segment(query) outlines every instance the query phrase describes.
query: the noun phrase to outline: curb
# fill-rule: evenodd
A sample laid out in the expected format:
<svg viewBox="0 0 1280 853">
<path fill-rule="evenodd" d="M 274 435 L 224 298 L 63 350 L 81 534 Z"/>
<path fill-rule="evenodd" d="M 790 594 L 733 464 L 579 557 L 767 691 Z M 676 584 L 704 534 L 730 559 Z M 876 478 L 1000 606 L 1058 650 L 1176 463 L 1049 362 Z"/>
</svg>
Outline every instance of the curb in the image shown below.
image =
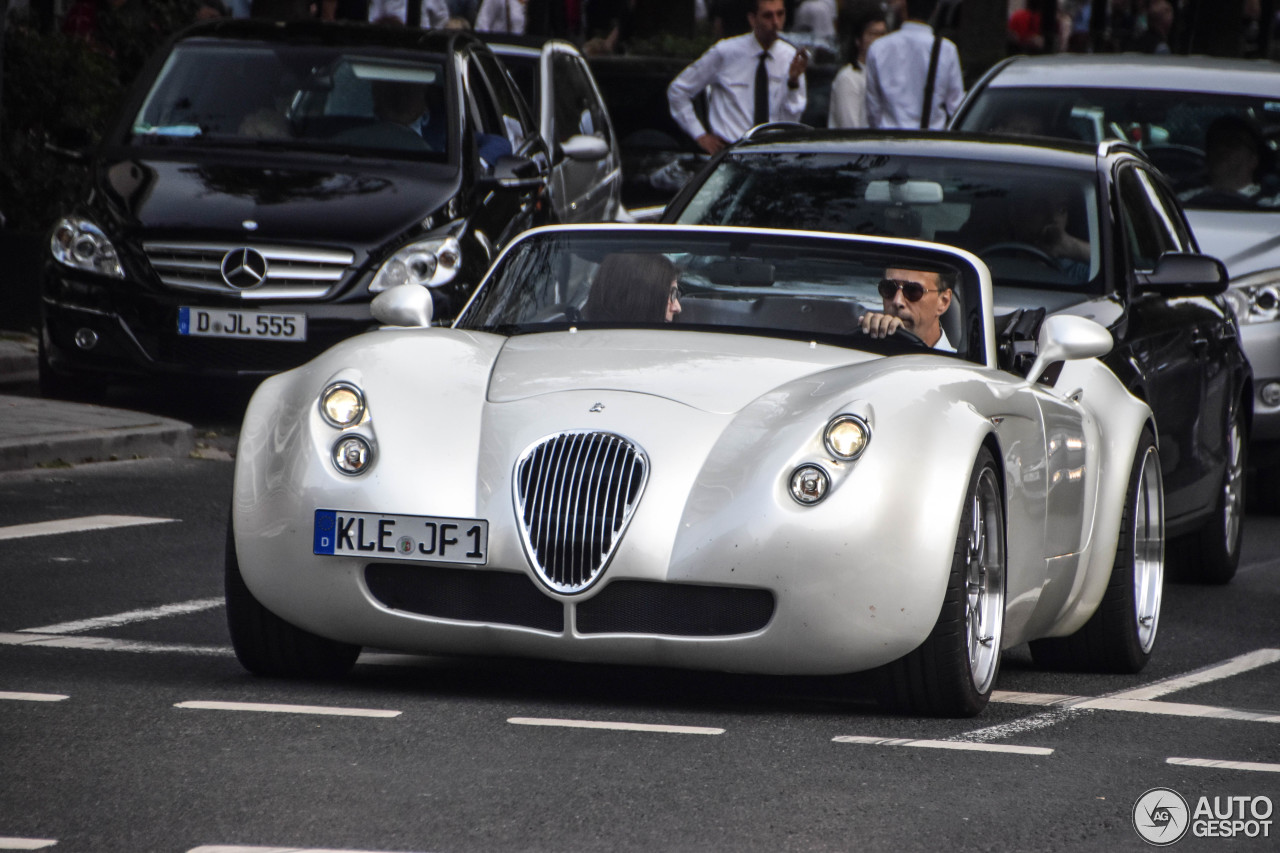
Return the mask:
<svg viewBox="0 0 1280 853">
<path fill-rule="evenodd" d="M 10 426 L 0 436 L 0 472 L 74 465 L 84 463 L 150 457 L 188 458 L 195 447 L 194 427 L 187 423 L 132 411 L 0 395 L 0 417 Z M 14 425 L 22 425 L 23 435 L 15 435 Z"/>
</svg>

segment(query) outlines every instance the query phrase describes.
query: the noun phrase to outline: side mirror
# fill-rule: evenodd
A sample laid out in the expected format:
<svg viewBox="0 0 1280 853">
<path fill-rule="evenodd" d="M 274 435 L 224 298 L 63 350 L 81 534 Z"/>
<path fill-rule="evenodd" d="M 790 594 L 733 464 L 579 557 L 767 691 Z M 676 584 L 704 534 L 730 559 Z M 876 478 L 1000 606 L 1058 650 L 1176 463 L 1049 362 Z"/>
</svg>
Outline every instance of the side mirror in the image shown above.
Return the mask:
<svg viewBox="0 0 1280 853">
<path fill-rule="evenodd" d="M 570 137 L 559 145 L 561 150 L 568 158 L 581 161 L 596 161 L 604 159 L 610 152 L 610 147 L 606 141 L 598 136 L 579 134 Z"/>
<path fill-rule="evenodd" d="M 1161 255 L 1152 271 L 1137 274 L 1137 292 L 1159 293 L 1170 297 L 1183 296 L 1212 296 L 1224 293 L 1228 287 L 1229 279 L 1225 266 L 1216 258 L 1206 255 L 1182 252 L 1168 252 Z"/>
<path fill-rule="evenodd" d="M 1039 382 L 1054 364 L 1065 361 L 1100 357 L 1110 352 L 1114 343 L 1112 336 L 1108 330 L 1096 321 L 1073 315 L 1056 315 L 1045 318 L 1038 335 L 1035 359 L 1026 376 L 1034 382 Z"/>
<path fill-rule="evenodd" d="M 406 327 L 427 327 L 431 325 L 433 313 L 433 300 L 431 292 L 423 285 L 408 283 L 392 287 L 376 296 L 370 306 L 373 317 L 383 325 Z"/>
<path fill-rule="evenodd" d="M 528 158 L 511 155 L 503 155 L 493 165 L 492 174 L 481 179 L 481 185 L 494 186 L 506 189 L 534 189 L 545 184 L 545 177 L 534 161 Z"/>
</svg>

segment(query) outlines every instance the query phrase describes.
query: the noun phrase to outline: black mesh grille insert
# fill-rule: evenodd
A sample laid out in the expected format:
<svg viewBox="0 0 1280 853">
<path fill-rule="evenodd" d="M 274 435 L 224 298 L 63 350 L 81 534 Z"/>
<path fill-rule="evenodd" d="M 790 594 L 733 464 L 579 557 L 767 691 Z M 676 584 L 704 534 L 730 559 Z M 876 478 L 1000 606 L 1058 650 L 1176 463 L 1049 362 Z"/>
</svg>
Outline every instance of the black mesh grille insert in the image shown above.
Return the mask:
<svg viewBox="0 0 1280 853">
<path fill-rule="evenodd" d="M 546 596 L 524 573 L 430 567 L 415 564 L 377 563 L 366 566 L 365 579 L 371 593 L 386 607 L 427 616 L 465 621 L 515 625 L 553 632 L 564 632 L 564 605 Z"/>
<path fill-rule="evenodd" d="M 576 605 L 576 626 L 579 633 L 630 633 L 681 636 L 722 636 L 749 633 L 762 629 L 771 619 L 774 609 L 774 600 L 771 592 L 761 589 L 625 580 L 612 582 L 593 598 Z"/>
</svg>

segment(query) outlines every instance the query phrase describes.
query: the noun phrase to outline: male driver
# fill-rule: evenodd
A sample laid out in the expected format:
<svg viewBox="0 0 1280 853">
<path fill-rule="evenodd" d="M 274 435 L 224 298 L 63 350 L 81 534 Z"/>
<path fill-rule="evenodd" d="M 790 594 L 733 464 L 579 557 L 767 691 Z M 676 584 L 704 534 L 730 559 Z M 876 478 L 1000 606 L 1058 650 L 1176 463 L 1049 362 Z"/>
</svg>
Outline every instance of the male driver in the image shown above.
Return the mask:
<svg viewBox="0 0 1280 853">
<path fill-rule="evenodd" d="M 880 283 L 878 289 L 883 301 L 884 313 L 868 312 L 861 317 L 860 324 L 863 331 L 875 338 L 883 338 L 903 328 L 917 336 L 927 345 L 935 349 L 955 352 L 955 347 L 947 338 L 939 320 L 948 309 L 952 300 L 955 274 L 890 267 L 885 272 L 885 277 Z"/>
<path fill-rule="evenodd" d="M 752 126 L 773 121 L 800 121 L 806 105 L 805 71 L 808 63 L 808 54 L 779 38 L 786 16 L 783 0 L 747 0 L 754 5 L 747 15 L 750 32 L 717 42 L 676 77 L 667 89 L 671 115 L 705 152 L 713 154 L 741 138 Z M 708 128 L 704 127 L 694 111 L 693 99 L 704 90 L 708 90 Z"/>
</svg>

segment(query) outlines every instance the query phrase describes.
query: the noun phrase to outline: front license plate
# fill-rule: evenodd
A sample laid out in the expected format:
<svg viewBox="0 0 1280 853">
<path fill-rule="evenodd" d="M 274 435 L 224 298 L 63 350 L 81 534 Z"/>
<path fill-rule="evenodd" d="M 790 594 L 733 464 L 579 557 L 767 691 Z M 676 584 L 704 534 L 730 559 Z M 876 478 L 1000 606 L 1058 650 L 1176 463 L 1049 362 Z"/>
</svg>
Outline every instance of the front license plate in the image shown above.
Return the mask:
<svg viewBox="0 0 1280 853">
<path fill-rule="evenodd" d="M 185 336 L 203 336 L 240 339 L 298 341 L 306 341 L 306 314 L 280 313 L 201 308 L 184 306 L 178 309 L 178 334 Z"/>
<path fill-rule="evenodd" d="M 482 519 L 397 515 L 316 509 L 314 519 L 314 553 L 318 555 L 353 556 L 368 558 L 428 561 L 481 565 L 487 562 L 488 522 Z"/>
</svg>

